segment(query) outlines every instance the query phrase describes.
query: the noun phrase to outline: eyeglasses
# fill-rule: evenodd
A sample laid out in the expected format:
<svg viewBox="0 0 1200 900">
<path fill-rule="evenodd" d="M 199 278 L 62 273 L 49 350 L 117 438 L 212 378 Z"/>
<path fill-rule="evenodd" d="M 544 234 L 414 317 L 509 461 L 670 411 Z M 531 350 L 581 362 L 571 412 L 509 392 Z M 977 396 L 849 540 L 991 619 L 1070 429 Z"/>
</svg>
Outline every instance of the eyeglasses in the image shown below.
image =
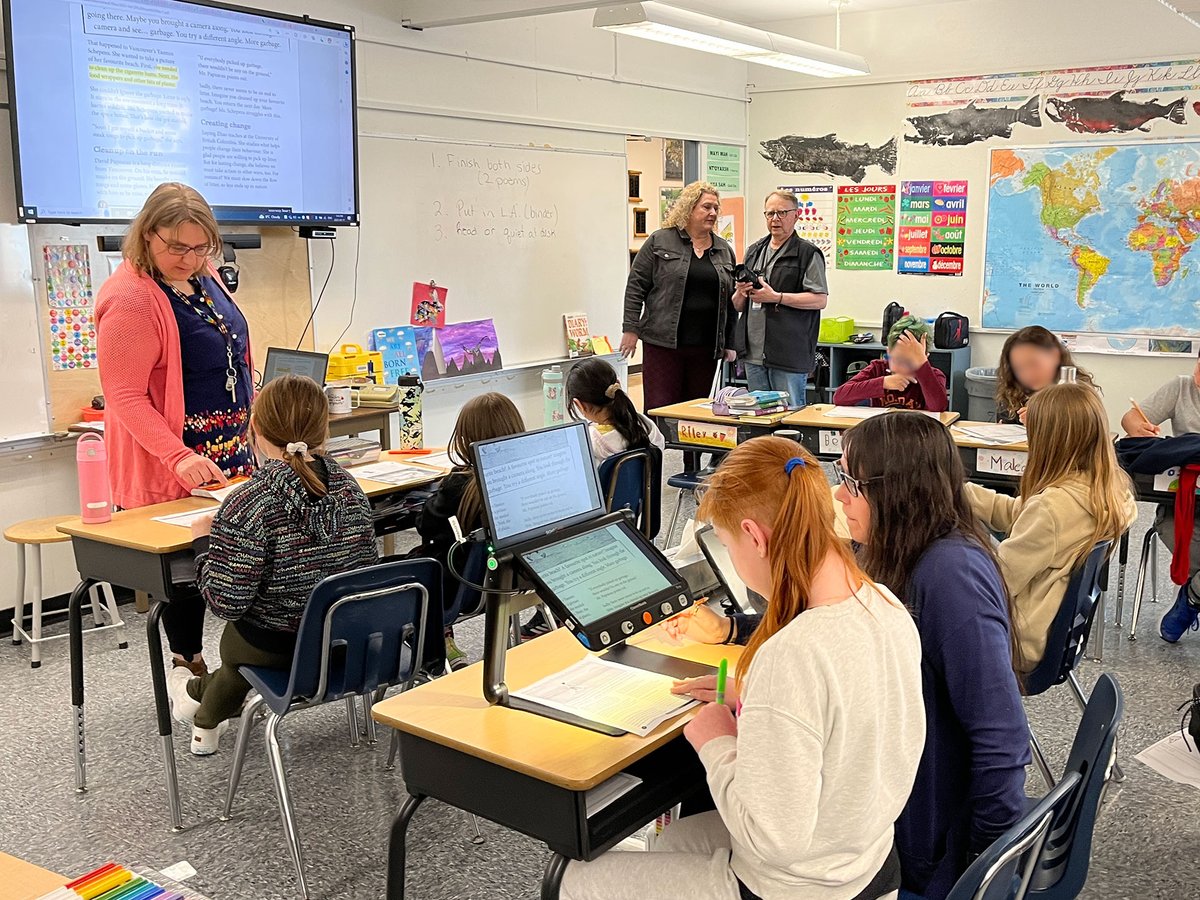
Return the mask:
<svg viewBox="0 0 1200 900">
<path fill-rule="evenodd" d="M 851 496 L 856 498 L 862 495 L 862 486 L 881 479 L 880 477 L 876 477 L 864 479 L 858 479 L 854 478 L 847 473 L 843 467 L 841 461 L 837 460 L 832 463 L 834 475 L 839 484 L 845 485 Z"/>
<path fill-rule="evenodd" d="M 212 245 L 206 243 L 201 245 L 191 246 L 168 240 L 156 232 L 153 232 L 165 246 L 166 252 L 174 257 L 184 258 L 190 253 L 194 253 L 197 257 L 206 258 L 212 256 L 214 252 Z"/>
<path fill-rule="evenodd" d="M 764 216 L 768 219 L 778 218 L 781 219 L 793 213 L 797 212 L 797 209 L 790 209 L 786 210 L 774 210 L 764 211 Z"/>
</svg>

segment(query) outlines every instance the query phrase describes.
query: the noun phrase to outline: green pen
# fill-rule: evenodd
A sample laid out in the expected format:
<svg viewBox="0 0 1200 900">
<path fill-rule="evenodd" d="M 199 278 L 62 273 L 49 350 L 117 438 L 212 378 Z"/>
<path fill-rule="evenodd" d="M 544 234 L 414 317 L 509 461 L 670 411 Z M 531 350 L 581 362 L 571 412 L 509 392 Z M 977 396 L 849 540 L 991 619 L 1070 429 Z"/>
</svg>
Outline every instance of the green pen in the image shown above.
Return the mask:
<svg viewBox="0 0 1200 900">
<path fill-rule="evenodd" d="M 718 670 L 715 703 L 724 705 L 725 701 L 726 685 L 728 670 L 728 660 L 724 658 L 720 661 Z"/>
</svg>

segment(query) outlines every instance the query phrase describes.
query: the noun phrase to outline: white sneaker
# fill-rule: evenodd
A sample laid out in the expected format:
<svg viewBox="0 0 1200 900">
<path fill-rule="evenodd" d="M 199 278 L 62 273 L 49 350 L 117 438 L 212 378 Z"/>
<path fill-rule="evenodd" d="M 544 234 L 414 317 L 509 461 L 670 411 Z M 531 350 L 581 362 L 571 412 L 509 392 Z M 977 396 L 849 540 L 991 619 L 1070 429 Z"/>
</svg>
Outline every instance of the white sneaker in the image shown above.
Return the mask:
<svg viewBox="0 0 1200 900">
<path fill-rule="evenodd" d="M 190 746 L 190 752 L 197 756 L 206 756 L 215 754 L 219 748 L 219 740 L 228 728 L 229 721 L 221 721 L 217 727 L 207 729 L 193 726 L 192 740 Z"/>
<path fill-rule="evenodd" d="M 186 666 L 176 666 L 167 671 L 167 690 L 172 710 L 173 717 L 182 724 L 192 725 L 200 704 L 187 693 L 187 685 L 194 676 Z"/>
</svg>

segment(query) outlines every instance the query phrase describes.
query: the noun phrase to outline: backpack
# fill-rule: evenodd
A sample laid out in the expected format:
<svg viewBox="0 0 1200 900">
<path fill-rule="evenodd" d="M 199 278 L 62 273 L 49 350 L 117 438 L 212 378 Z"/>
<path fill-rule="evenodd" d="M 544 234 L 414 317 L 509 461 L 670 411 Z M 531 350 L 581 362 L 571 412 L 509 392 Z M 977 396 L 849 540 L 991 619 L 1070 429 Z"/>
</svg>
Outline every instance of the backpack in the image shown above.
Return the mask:
<svg viewBox="0 0 1200 900">
<path fill-rule="evenodd" d="M 948 311 L 941 314 L 935 319 L 933 338 L 933 346 L 940 349 L 956 349 L 967 346 L 969 342 L 969 321 L 967 317 L 957 313 Z"/>
<path fill-rule="evenodd" d="M 892 328 L 896 322 L 906 314 L 904 307 L 898 301 L 893 301 L 885 307 L 883 314 L 880 341 L 886 344 L 887 340 Z"/>
</svg>

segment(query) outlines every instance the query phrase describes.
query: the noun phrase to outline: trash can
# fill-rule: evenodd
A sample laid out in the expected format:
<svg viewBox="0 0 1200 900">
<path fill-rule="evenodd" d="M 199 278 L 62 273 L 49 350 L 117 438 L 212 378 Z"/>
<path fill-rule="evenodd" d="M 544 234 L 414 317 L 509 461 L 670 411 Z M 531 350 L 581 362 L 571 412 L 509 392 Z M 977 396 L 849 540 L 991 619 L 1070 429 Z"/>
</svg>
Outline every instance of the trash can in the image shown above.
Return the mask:
<svg viewBox="0 0 1200 900">
<path fill-rule="evenodd" d="M 973 421 L 995 422 L 997 414 L 995 396 L 997 381 L 997 368 L 971 367 L 966 370 L 966 386 L 968 397 L 967 419 Z"/>
</svg>

